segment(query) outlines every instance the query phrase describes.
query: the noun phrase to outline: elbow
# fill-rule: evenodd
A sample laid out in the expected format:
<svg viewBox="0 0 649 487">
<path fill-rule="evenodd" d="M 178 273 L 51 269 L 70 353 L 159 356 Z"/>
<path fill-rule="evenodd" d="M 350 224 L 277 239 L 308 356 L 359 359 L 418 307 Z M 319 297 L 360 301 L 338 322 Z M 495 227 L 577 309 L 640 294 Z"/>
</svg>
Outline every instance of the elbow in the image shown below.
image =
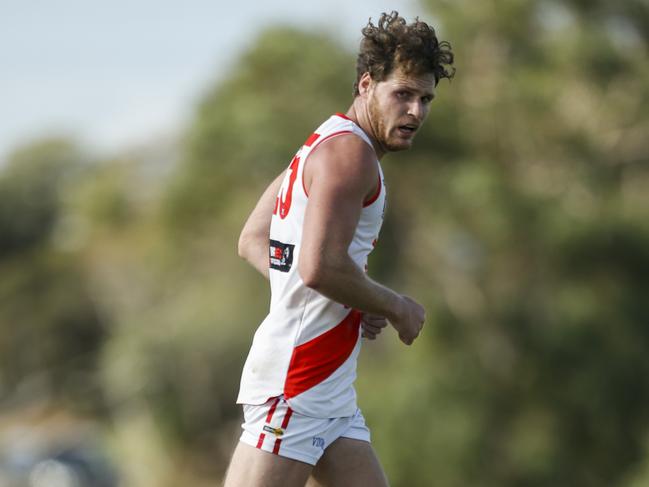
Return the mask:
<svg viewBox="0 0 649 487">
<path fill-rule="evenodd" d="M 325 279 L 323 270 L 323 266 L 321 266 L 316 263 L 303 262 L 301 261 L 298 267 L 298 271 L 305 286 L 315 290 L 320 290 L 323 286 Z"/>
<path fill-rule="evenodd" d="M 242 233 L 239 238 L 238 243 L 237 251 L 239 257 L 245 260 L 248 260 L 250 240 L 246 234 Z"/>
</svg>

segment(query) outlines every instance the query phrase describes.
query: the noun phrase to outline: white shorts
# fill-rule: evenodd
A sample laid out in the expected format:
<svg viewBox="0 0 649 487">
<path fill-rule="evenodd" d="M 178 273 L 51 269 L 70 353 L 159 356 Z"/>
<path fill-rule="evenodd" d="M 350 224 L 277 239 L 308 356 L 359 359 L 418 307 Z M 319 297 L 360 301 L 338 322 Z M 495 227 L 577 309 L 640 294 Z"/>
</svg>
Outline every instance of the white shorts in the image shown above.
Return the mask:
<svg viewBox="0 0 649 487">
<path fill-rule="evenodd" d="M 315 465 L 327 447 L 337 439 L 342 437 L 370 442 L 370 432 L 359 408 L 353 416 L 337 418 L 315 418 L 295 412 L 289 407 L 283 396 L 271 399 L 262 405 L 243 405 L 244 415 L 243 432 L 239 441 L 249 445 L 277 455 Z"/>
</svg>

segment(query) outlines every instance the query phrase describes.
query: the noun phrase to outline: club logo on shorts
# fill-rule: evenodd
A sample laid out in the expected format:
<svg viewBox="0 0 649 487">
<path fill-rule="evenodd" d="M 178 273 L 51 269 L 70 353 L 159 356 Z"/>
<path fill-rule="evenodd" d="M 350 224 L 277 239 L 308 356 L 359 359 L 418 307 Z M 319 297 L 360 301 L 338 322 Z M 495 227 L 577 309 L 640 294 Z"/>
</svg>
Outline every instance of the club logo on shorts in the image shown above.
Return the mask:
<svg viewBox="0 0 649 487">
<path fill-rule="evenodd" d="M 284 431 L 280 428 L 274 428 L 268 425 L 264 425 L 262 429 L 266 432 L 271 433 L 278 437 L 283 435 Z"/>
<path fill-rule="evenodd" d="M 293 258 L 294 244 L 287 244 L 271 239 L 270 241 L 269 256 L 269 267 L 283 272 L 288 272 L 292 266 Z"/>
</svg>

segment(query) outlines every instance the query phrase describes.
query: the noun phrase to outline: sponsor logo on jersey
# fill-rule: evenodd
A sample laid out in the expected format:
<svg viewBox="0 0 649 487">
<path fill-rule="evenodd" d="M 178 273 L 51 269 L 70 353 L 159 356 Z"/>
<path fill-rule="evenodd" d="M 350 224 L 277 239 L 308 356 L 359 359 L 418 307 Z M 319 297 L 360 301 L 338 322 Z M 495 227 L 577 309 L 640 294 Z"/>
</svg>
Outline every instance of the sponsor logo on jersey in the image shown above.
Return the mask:
<svg viewBox="0 0 649 487">
<path fill-rule="evenodd" d="M 271 239 L 270 241 L 269 256 L 269 264 L 270 268 L 278 270 L 282 272 L 288 272 L 291 268 L 293 260 L 293 253 L 295 245 L 293 244 L 287 244 Z"/>
<path fill-rule="evenodd" d="M 268 425 L 264 425 L 263 428 L 264 431 L 275 435 L 276 436 L 280 437 L 284 434 L 284 430 L 280 428 L 275 428 Z"/>
</svg>

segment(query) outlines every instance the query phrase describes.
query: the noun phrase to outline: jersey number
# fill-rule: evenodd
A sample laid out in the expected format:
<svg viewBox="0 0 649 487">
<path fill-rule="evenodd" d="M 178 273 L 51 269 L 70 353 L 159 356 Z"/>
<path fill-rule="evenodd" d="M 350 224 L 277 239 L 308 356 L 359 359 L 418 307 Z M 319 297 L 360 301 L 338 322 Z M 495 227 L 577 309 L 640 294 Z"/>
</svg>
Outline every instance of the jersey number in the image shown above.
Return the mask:
<svg viewBox="0 0 649 487">
<path fill-rule="evenodd" d="M 281 219 L 285 219 L 289 212 L 292 201 L 292 194 L 295 181 L 297 176 L 300 159 L 297 154 L 293 159 L 288 169 L 290 172 L 288 179 L 288 186 L 285 190 L 286 179 L 285 179 L 279 194 L 276 200 L 275 208 L 273 212 L 274 215 L 278 213 Z"/>
</svg>

